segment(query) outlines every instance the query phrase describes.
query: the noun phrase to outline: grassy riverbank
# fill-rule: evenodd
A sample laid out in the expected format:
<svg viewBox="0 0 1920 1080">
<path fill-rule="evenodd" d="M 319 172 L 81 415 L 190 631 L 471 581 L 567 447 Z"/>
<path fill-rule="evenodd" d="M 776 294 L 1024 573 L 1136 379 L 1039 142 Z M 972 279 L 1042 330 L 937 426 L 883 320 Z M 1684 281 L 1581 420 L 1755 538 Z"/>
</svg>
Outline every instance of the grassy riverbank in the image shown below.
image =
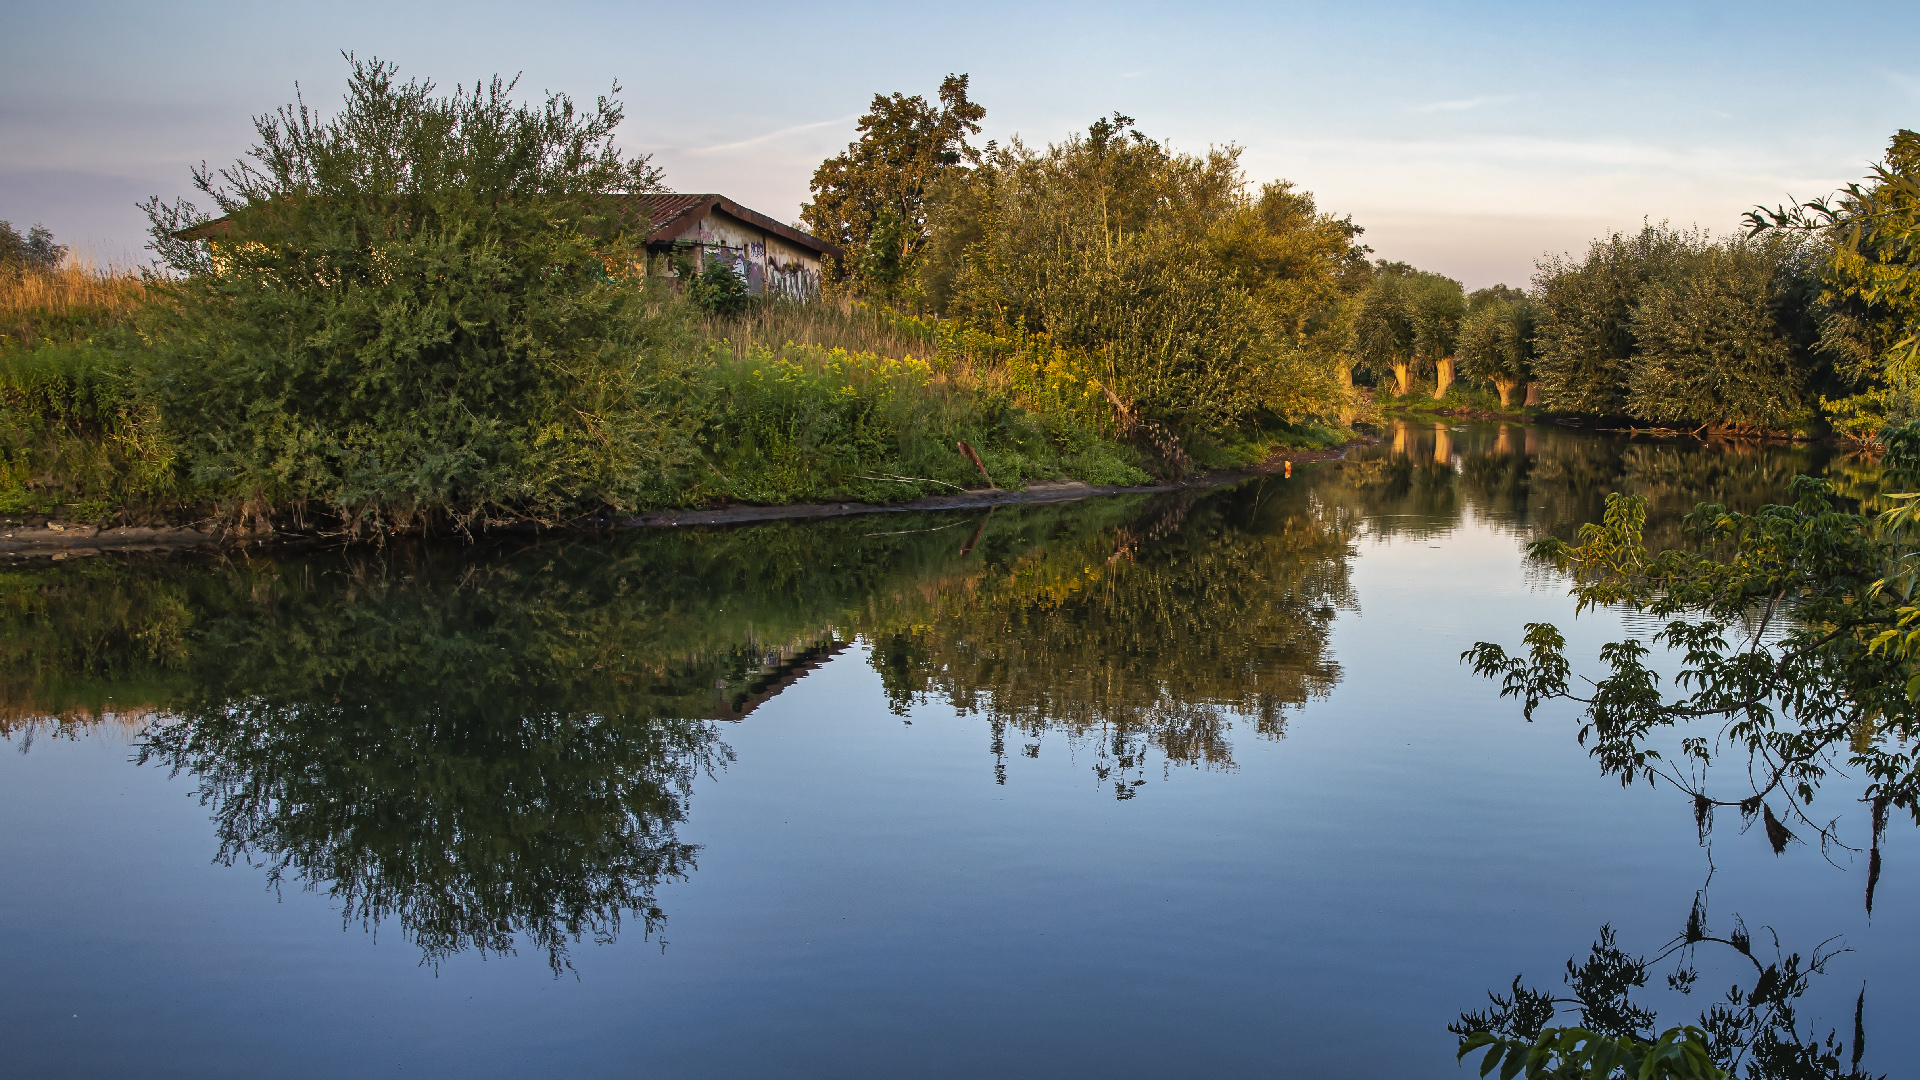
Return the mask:
<svg viewBox="0 0 1920 1080">
<path fill-rule="evenodd" d="M 1124 422 L 1071 357 L 1036 336 L 1015 340 L 962 339 L 944 325 L 856 305 L 764 303 L 736 317 L 714 317 L 655 281 L 630 313 L 634 360 L 656 375 L 646 389 L 652 457 L 620 484 L 625 501 L 587 498 L 523 515 L 556 523 L 608 509 L 619 511 L 840 500 L 890 503 L 954 490 L 1064 478 L 1099 484 L 1135 484 L 1172 472 L 1248 464 L 1281 449 L 1338 445 L 1351 431 L 1327 426 L 1251 426 L 1226 438 L 1194 437 L 1172 453 L 1123 431 Z M 169 314 L 136 276 L 70 266 L 54 273 L 19 273 L 0 279 L 0 516 L 18 522 L 56 521 L 104 525 L 216 520 L 293 530 L 350 528 L 347 512 L 210 470 L 204 446 L 225 442 L 220 416 L 201 412 L 164 384 L 168 359 L 149 345 L 152 324 Z M 448 525 L 482 528 L 517 516 L 504 504 L 462 521 L 429 513 L 389 515 L 388 527 L 429 532 Z M 963 441 L 979 455 L 978 468 L 958 447 Z"/>
</svg>

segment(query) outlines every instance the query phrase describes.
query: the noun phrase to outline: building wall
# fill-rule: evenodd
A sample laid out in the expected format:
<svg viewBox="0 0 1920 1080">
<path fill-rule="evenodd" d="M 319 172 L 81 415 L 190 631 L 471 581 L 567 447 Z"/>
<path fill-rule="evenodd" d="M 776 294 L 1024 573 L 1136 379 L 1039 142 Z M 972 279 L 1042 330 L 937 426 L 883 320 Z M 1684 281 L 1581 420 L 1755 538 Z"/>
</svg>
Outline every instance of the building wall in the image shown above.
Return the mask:
<svg viewBox="0 0 1920 1080">
<path fill-rule="evenodd" d="M 797 300 L 816 300 L 820 294 L 820 267 L 818 254 L 716 209 L 677 240 L 691 245 L 696 273 L 703 270 L 715 259 L 730 265 L 748 284 L 750 292 L 756 295 L 775 295 Z"/>
</svg>

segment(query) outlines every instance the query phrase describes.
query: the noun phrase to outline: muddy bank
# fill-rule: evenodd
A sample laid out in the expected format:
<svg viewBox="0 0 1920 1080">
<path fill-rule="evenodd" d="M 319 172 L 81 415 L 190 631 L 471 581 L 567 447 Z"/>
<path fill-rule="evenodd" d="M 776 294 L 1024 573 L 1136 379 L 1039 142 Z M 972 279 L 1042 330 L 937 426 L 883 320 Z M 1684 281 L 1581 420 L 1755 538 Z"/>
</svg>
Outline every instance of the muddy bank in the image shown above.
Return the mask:
<svg viewBox="0 0 1920 1080">
<path fill-rule="evenodd" d="M 71 523 L 49 523 L 40 525 L 0 526 L 0 556 L 27 556 L 61 558 L 113 551 L 170 551 L 209 547 L 223 543 L 224 537 L 220 532 L 191 526 L 163 527 L 130 526 L 105 528 Z"/>
<path fill-rule="evenodd" d="M 1039 482 L 1018 490 L 973 490 L 891 504 L 843 502 L 654 511 L 586 528 L 653 528 L 746 523 L 765 521 L 807 519 L 864 514 L 971 509 L 1015 504 L 1057 502 L 1107 495 L 1156 493 L 1215 487 L 1257 476 L 1288 472 L 1292 464 L 1340 459 L 1350 447 L 1375 441 L 1362 438 L 1337 449 L 1288 451 L 1276 455 L 1256 467 L 1210 472 L 1150 485 L 1103 486 L 1074 481 Z M 239 534 L 211 527 L 107 527 L 51 522 L 42 524 L 0 526 L 0 558 L 70 558 L 112 552 L 173 551 L 234 546 L 286 546 L 329 542 L 328 538 L 303 533 Z M 531 531 L 525 526 L 490 530 L 501 533 Z"/>
</svg>

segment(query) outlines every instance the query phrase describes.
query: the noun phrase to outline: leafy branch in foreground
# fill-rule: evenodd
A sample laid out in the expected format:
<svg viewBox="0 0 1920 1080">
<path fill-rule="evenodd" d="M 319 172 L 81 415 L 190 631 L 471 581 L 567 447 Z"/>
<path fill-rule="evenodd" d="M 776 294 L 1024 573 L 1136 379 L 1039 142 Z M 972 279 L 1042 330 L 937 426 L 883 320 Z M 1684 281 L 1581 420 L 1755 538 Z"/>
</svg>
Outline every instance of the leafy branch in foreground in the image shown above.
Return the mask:
<svg viewBox="0 0 1920 1080">
<path fill-rule="evenodd" d="M 1824 851 L 1838 845 L 1837 820 L 1816 821 L 1810 807 L 1821 788 L 1838 778 L 1856 781 L 1873 818 L 1867 904 L 1870 913 L 1888 813 L 1904 809 L 1920 824 L 1920 710 L 1911 691 L 1920 689 L 1920 620 L 1910 595 L 1913 552 L 1910 501 L 1896 498 L 1902 509 L 1876 516 L 1838 510 L 1828 482 L 1803 476 L 1792 481 L 1790 505 L 1769 505 L 1750 515 L 1703 504 L 1686 520 L 1694 548 L 1653 553 L 1644 546 L 1645 503 L 1638 497 L 1610 494 L 1602 522 L 1584 525 L 1573 545 L 1549 537 L 1531 551 L 1571 576 L 1579 608 L 1614 606 L 1668 620 L 1651 642 L 1680 656 L 1670 695 L 1649 661 L 1651 646 L 1635 638 L 1603 645 L 1599 658 L 1609 671 L 1582 694 L 1573 687 L 1564 636 L 1552 624 L 1528 624 L 1525 656 L 1510 656 L 1497 644 L 1480 641 L 1462 655 L 1479 675 L 1501 679 L 1501 695 L 1522 699 L 1527 719 L 1546 701 L 1570 701 L 1583 709 L 1579 739 L 1622 784 L 1664 779 L 1690 796 L 1703 840 L 1718 808 L 1736 808 L 1747 826 L 1760 821 L 1776 854 L 1798 840 L 1795 826 L 1817 835 Z M 1920 472 L 1920 425 L 1883 434 L 1890 476 L 1909 489 Z M 1745 749 L 1745 791 L 1718 795 L 1708 785 L 1710 767 L 1720 755 Z M 1677 755 L 1655 745 L 1671 729 L 1680 735 Z"/>
<path fill-rule="evenodd" d="M 1614 1039 L 1579 1028 L 1556 1028 L 1543 1033 L 1533 1043 L 1501 1038 L 1485 1032 L 1476 1032 L 1463 1040 L 1457 1057 L 1461 1059 L 1481 1047 L 1489 1048 L 1479 1070 L 1483 1078 L 1499 1066 L 1501 1080 L 1511 1080 L 1524 1072 L 1525 1077 L 1582 1080 L 1589 1077 L 1598 1080 L 1619 1075 L 1637 1080 L 1720 1080 L 1730 1075 L 1714 1066 L 1703 1047 L 1704 1035 L 1697 1027 L 1673 1028 L 1652 1044 L 1630 1039 Z"/>
<path fill-rule="evenodd" d="M 1523 1074 L 1531 1078 L 1732 1078 L 1741 1069 L 1752 1080 L 1870 1080 L 1860 1067 L 1864 1049 L 1864 987 L 1856 1000 L 1851 1044 L 1830 1030 L 1823 1039 L 1814 1029 L 1804 1034 L 1797 1004 L 1833 957 L 1849 950 L 1825 941 L 1808 956 L 1783 954 L 1776 934 L 1771 960 L 1755 954 L 1754 936 L 1740 919 L 1724 937 L 1707 930 L 1705 894 L 1697 895 L 1684 931 L 1653 959 L 1631 956 L 1618 947 L 1612 927 L 1604 925 L 1584 964 L 1567 961 L 1565 978 L 1571 998 L 1527 987 L 1517 975 L 1508 994 L 1489 992 L 1489 1009 L 1464 1013 L 1448 1029 L 1460 1038 L 1457 1060 L 1485 1047 L 1480 1076 L 1500 1067 L 1503 1080 Z M 1630 1000 L 1630 992 L 1646 986 L 1649 968 L 1678 953 L 1681 963 L 1666 979 L 1669 988 L 1690 994 L 1700 975 L 1693 962 L 1700 945 L 1722 945 L 1741 957 L 1752 970 L 1750 987 L 1737 983 L 1699 1015 L 1698 1025 L 1673 1026 L 1654 1037 L 1655 1013 Z M 1578 1009 L 1579 1026 L 1551 1026 L 1562 1006 Z"/>
</svg>

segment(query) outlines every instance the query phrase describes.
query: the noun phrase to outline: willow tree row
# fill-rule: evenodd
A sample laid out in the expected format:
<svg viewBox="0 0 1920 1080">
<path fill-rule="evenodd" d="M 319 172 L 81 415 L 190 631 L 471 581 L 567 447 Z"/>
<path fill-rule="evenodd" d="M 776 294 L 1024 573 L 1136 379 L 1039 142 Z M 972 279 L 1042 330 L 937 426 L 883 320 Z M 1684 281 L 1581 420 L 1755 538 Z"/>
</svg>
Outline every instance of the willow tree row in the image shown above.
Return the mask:
<svg viewBox="0 0 1920 1080">
<path fill-rule="evenodd" d="M 1914 213 L 1920 136 L 1902 131 L 1872 181 L 1831 204 L 1815 203 L 1727 238 L 1655 225 L 1594 240 L 1584 256 L 1543 259 L 1527 290 L 1500 285 L 1470 293 L 1455 279 L 1369 257 L 1360 226 L 1284 181 L 1250 184 L 1235 146 L 1177 153 L 1117 113 L 1040 149 L 1018 140 L 973 146 L 986 110 L 968 98 L 966 75 L 944 81 L 937 99 L 876 95 L 857 142 L 819 167 L 804 215 L 810 227 L 850 252 L 828 275 L 842 294 L 959 323 L 988 337 L 1021 342 L 1038 333 L 1075 360 L 1071 372 L 1126 428 L 1212 435 L 1266 422 L 1343 421 L 1355 414 L 1357 381 L 1379 396 L 1447 398 L 1470 386 L 1548 409 L 1726 431 L 1833 428 L 1862 436 L 1912 412 L 1906 367 L 1889 359 L 1915 342 L 1913 305 L 1870 298 L 1882 279 L 1905 281 L 1914 249 L 1861 224 Z"/>
</svg>

